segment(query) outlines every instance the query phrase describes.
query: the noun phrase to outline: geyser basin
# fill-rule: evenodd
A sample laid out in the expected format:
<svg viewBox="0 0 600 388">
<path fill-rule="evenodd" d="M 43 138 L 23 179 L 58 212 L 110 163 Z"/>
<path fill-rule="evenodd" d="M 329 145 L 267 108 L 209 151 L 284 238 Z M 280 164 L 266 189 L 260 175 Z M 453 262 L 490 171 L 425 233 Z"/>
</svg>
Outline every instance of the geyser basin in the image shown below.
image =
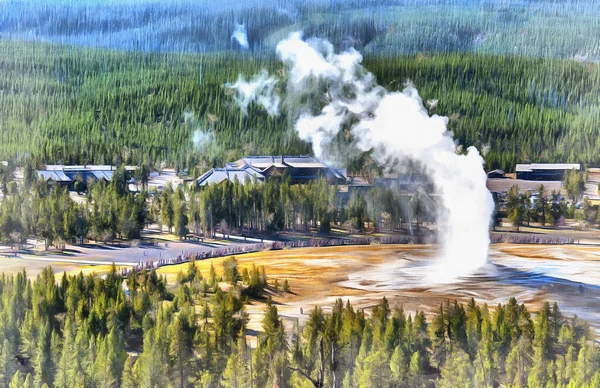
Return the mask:
<svg viewBox="0 0 600 388">
<path fill-rule="evenodd" d="M 552 247 L 536 245 L 528 245 L 516 246 L 504 245 L 491 247 L 489 262 L 473 272 L 451 279 L 447 277 L 436 278 L 436 249 L 432 247 L 420 249 L 412 249 L 408 252 L 397 252 L 395 260 L 391 259 L 362 271 L 357 271 L 348 274 L 348 280 L 338 283 L 347 289 L 361 290 L 366 293 L 379 293 L 396 296 L 399 303 L 420 306 L 432 307 L 429 303 L 437 305 L 444 300 L 457 300 L 466 301 L 472 297 L 480 303 L 486 303 L 492 307 L 499 303 L 506 303 L 512 296 L 536 309 L 545 301 L 558 302 L 564 313 L 571 316 L 576 315 L 588 321 L 600 331 L 600 254 L 595 247 L 584 248 L 573 246 Z"/>
<path fill-rule="evenodd" d="M 483 160 L 476 148 L 468 147 L 464 153 L 447 128 L 448 118 L 428 113 L 415 87 L 408 81 L 403 91 L 389 91 L 377 84 L 374 75 L 362 66 L 362 55 L 353 49 L 336 54 L 333 44 L 325 40 L 314 38 L 303 40 L 302 33 L 293 33 L 277 45 L 277 55 L 287 69 L 284 78 L 269 74 L 264 70 L 247 82 L 242 74 L 235 83 L 225 85 L 236 92 L 234 99 L 244 114 L 251 102 L 261 106 L 272 116 L 279 115 L 281 103 L 300 138 L 311 143 L 316 156 L 326 161 L 347 160 L 366 152 L 380 166 L 390 173 L 403 173 L 408 165 L 418 165 L 424 174 L 428 176 L 440 197 L 436 220 L 440 244 L 439 277 L 443 276 L 449 279 L 470 273 L 487 262 L 489 242 L 488 230 L 494 205 L 492 197 L 486 186 L 487 177 L 483 169 Z M 285 100 L 281 99 L 277 91 L 278 84 L 287 84 Z M 341 136 L 347 141 L 338 141 Z"/>
</svg>

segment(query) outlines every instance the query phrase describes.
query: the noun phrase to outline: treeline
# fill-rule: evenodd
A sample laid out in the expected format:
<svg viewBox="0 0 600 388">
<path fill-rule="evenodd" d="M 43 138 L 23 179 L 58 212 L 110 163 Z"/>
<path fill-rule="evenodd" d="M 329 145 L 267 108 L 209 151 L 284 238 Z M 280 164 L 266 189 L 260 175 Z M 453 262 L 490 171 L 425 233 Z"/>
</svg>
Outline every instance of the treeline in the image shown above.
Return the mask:
<svg viewBox="0 0 600 388">
<path fill-rule="evenodd" d="M 264 183 L 229 181 L 200 188 L 193 185 L 174 188 L 169 184 L 160 192 L 148 193 L 142 183 L 138 193 L 131 193 L 126 186 L 125 172 L 122 167 L 117 168 L 111 182 L 78 182 L 82 192 L 72 197 L 64 186 L 51 186 L 43 180 L 36 180 L 34 167 L 29 165 L 24 169 L 26 178 L 20 185 L 14 182 L 10 172 L 0 173 L 0 190 L 3 196 L 0 202 L 0 243 L 19 249 L 32 237 L 44 239 L 46 247 L 53 246 L 60 249 L 71 243 L 83 244 L 85 240 L 108 242 L 140 239 L 143 228 L 154 225 L 183 239 L 192 235 L 212 238 L 218 232 L 228 235 L 232 233 L 266 234 L 287 230 L 309 233 L 314 231 L 327 234 L 335 224 L 357 231 L 368 229 L 396 231 L 418 229 L 421 222 L 434 220 L 435 209 L 428 208 L 418 195 L 408 198 L 391 189 L 378 187 L 363 192 L 357 191 L 340 195 L 336 187 L 321 179 L 298 185 L 291 185 L 289 176 L 268 180 Z M 139 183 L 146 179 L 139 176 Z"/>
<path fill-rule="evenodd" d="M 409 315 L 399 307 L 392 307 L 385 298 L 368 312 L 337 299 L 329 313 L 315 306 L 302 327 L 297 323 L 287 331 L 275 304 L 267 299 L 261 330 L 252 349 L 246 339 L 248 316 L 244 308 L 251 282 L 277 293 L 275 288 L 256 267 L 240 276 L 235 258 L 223 263 L 223 275 L 218 277 L 212 265 L 207 279 L 191 263 L 174 287 L 167 287 L 166 280 L 154 272 L 133 272 L 127 279 L 119 276 L 114 267 L 103 279 L 92 275 L 64 275 L 58 283 L 51 269 L 47 268 L 33 281 L 28 280 L 25 272 L 0 277 L 0 383 L 9 387 L 299 387 L 364 387 L 467 386 L 596 387 L 600 382 L 599 350 L 592 331 L 581 319 L 564 317 L 558 306 L 547 303 L 533 316 L 513 298 L 493 308 L 478 305 L 472 300 L 466 305 L 448 301 L 441 304 L 429 319 L 421 310 Z M 227 293 L 221 290 L 220 280 L 229 282 Z"/>
<path fill-rule="evenodd" d="M 103 181 L 87 184 L 87 194 L 78 202 L 73 201 L 67 189 L 59 186 L 51 187 L 44 180 L 37 180 L 33 166 L 30 165 L 24 169 L 24 181 L 19 185 L 10 178 L 8 183 L 2 190 L 2 201 L 0 201 L 0 243 L 21 249 L 29 237 L 43 238 L 45 242 L 46 249 L 51 245 L 61 249 L 67 244 L 75 241 L 82 243 L 87 239 L 108 242 L 118 238 L 130 240 L 140 238 L 140 234 L 147 221 L 147 202 L 145 193 L 135 195 L 126 190 L 124 170 L 120 168 L 116 171 L 110 184 Z"/>
<path fill-rule="evenodd" d="M 416 196 L 411 198 L 403 196 L 391 189 L 378 187 L 363 192 L 357 191 L 341 196 L 336 187 L 329 185 L 323 178 L 305 184 L 291 185 L 288 176 L 281 179 L 270 179 L 263 183 L 247 181 L 241 182 L 236 179 L 232 182 L 228 181 L 199 188 L 167 187 L 161 194 L 153 196 L 148 214 L 151 222 L 157 223 L 161 229 L 165 227 L 182 238 L 188 233 L 213 237 L 217 230 L 227 236 L 234 230 L 238 233 L 251 232 L 257 233 L 289 230 L 305 232 L 315 230 L 321 233 L 329 233 L 333 225 L 343 225 L 348 228 L 361 231 L 368 227 L 376 229 L 397 230 L 402 228 L 411 229 L 414 222 L 418 228 L 420 222 L 433 220 L 434 211 L 425 207 L 423 201 Z"/>
<path fill-rule="evenodd" d="M 554 192 L 549 196 L 545 193 L 543 185 L 538 188 L 539 198 L 532 198 L 530 192 L 520 192 L 518 185 L 513 185 L 507 194 L 506 203 L 506 215 L 513 225 L 518 227 L 531 222 L 540 222 L 544 225 L 557 226 L 564 226 L 564 220 L 567 218 L 574 218 L 576 212 L 575 203 L 568 204 L 564 199 L 561 199 L 558 193 Z M 496 219 L 496 223 L 500 220 Z"/>
<path fill-rule="evenodd" d="M 188 168 L 193 176 L 246 155 L 257 154 L 309 154 L 311 146 L 299 140 L 292 126 L 293 116 L 272 118 L 258 107 L 251 106 L 247 117 L 236 107 L 224 83 L 235 81 L 240 73 L 250 77 L 264 67 L 274 74 L 283 74 L 281 64 L 271 56 L 246 56 L 232 53 L 192 54 L 121 52 L 1 40 L 0 79 L 0 160 L 16 160 L 20 165 L 32 158 L 39 163 L 145 165 L 152 167 L 171 166 L 181 170 Z M 484 152 L 487 169 L 500 168 L 510 172 L 517 162 L 580 162 L 587 166 L 600 165 L 599 144 L 600 112 L 595 92 L 600 86 L 600 66 L 596 63 L 583 63 L 568 59 L 539 59 L 462 53 L 400 56 L 365 56 L 365 67 L 374 73 L 379 83 L 393 90 L 400 90 L 408 78 L 416 85 L 425 101 L 439 100 L 431 105 L 430 112 L 450 117 L 449 126 L 462 146 L 476 145 Z M 340 162 L 340 167 L 348 167 L 350 173 L 365 173 L 364 154 Z"/>
<path fill-rule="evenodd" d="M 599 46 L 593 37 L 600 34 L 597 2 L 574 0 L 564 1 L 540 0 L 505 3 L 499 2 L 432 0 L 363 0 L 341 1 L 317 0 L 310 1 L 254 0 L 211 2 L 196 2 L 181 0 L 159 4 L 140 1 L 127 3 L 91 1 L 77 2 L 58 1 L 40 6 L 39 1 L 3 1 L 0 16 L 0 33 L 4 37 L 23 39 L 36 39 L 71 45 L 90 46 L 132 51 L 185 51 L 189 52 L 246 51 L 254 55 L 272 51 L 277 41 L 292 29 L 306 31 L 307 35 L 325 37 L 341 48 L 353 47 L 372 54 L 411 54 L 417 52 L 477 52 L 531 56 L 580 57 L 590 60 L 598 60 Z M 246 25 L 248 46 L 245 51 L 231 36 L 238 23 Z"/>
<path fill-rule="evenodd" d="M 593 205 L 587 196 L 581 201 L 585 188 L 585 172 L 568 171 L 565 175 L 563 185 L 569 198 L 562 197 L 558 192 L 553 191 L 549 194 L 542 183 L 534 194 L 530 191 L 521 192 L 517 184 L 512 186 L 506 195 L 506 215 L 513 225 L 518 227 L 531 222 L 539 222 L 543 225 L 549 225 L 555 227 L 565 225 L 565 219 L 572 219 L 592 225 L 600 222 L 600 212 L 597 205 Z M 499 220 L 500 211 L 496 216 L 496 224 Z"/>
</svg>

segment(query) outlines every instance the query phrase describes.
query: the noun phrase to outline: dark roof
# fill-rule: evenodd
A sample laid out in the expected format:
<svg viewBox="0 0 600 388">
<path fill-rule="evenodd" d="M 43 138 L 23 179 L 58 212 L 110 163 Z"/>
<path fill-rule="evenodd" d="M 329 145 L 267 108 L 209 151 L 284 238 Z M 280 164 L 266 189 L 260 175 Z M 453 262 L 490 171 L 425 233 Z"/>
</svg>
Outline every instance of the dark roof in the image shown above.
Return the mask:
<svg viewBox="0 0 600 388">
<path fill-rule="evenodd" d="M 227 163 L 226 168 L 235 169 L 251 168 L 259 172 L 263 172 L 271 168 L 286 168 L 290 167 L 294 168 L 313 169 L 328 169 L 337 179 L 346 179 L 346 170 L 330 167 L 316 158 L 308 155 L 294 156 L 283 156 L 248 156 L 233 162 Z"/>
<path fill-rule="evenodd" d="M 104 179 L 108 181 L 112 180 L 116 167 L 108 165 L 86 165 L 80 166 L 74 165 L 70 166 L 58 165 L 46 165 L 45 169 L 37 171 L 38 176 L 41 177 L 46 181 L 51 179 L 57 182 L 73 182 L 78 174 L 85 178 L 93 177 L 98 180 Z M 131 166 L 127 166 L 126 171 L 133 171 L 135 168 Z"/>
<path fill-rule="evenodd" d="M 573 169 L 580 170 L 581 165 L 577 163 L 557 163 L 553 164 L 547 163 L 534 163 L 530 164 L 516 164 L 516 172 L 531 172 L 535 170 L 569 170 Z"/>
<path fill-rule="evenodd" d="M 70 178 L 62 171 L 57 170 L 57 171 L 52 170 L 48 171 L 42 170 L 38 170 L 37 172 L 38 176 L 42 178 L 46 181 L 50 180 L 50 179 L 56 182 L 70 182 L 73 180 Z"/>
<path fill-rule="evenodd" d="M 256 177 L 256 182 L 261 182 L 264 180 L 264 176 L 250 168 L 237 169 L 227 168 L 215 168 L 200 176 L 197 180 L 197 184 L 200 186 L 205 186 L 211 184 L 217 184 L 227 180 L 235 183 L 236 176 L 240 184 L 244 184 L 247 177 L 252 181 Z"/>
</svg>

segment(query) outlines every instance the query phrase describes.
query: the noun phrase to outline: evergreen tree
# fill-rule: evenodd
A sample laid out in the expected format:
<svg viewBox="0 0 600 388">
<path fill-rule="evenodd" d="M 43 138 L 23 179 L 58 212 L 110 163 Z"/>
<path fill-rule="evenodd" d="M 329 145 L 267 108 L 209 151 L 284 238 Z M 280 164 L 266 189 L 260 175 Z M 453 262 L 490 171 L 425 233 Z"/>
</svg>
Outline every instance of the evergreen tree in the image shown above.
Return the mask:
<svg viewBox="0 0 600 388">
<path fill-rule="evenodd" d="M 404 384 L 407 379 L 408 375 L 408 360 L 407 360 L 404 352 L 400 346 L 397 346 L 394 351 L 390 360 L 390 364 L 391 376 L 394 382 L 400 385 Z"/>
<path fill-rule="evenodd" d="M 52 336 L 53 332 L 48 321 L 43 324 L 37 343 L 34 362 L 33 364 L 35 373 L 34 380 L 34 384 L 37 386 L 44 384 L 53 385 L 55 372 L 55 363 L 52 340 Z"/>
<path fill-rule="evenodd" d="M 469 357 L 464 351 L 459 349 L 454 351 L 449 355 L 445 364 L 441 371 L 440 383 L 440 387 L 460 387 L 475 386 L 475 382 L 473 373 L 474 369 Z"/>
<path fill-rule="evenodd" d="M 177 372 L 177 378 L 179 382 L 179 386 L 183 387 L 187 386 L 188 374 L 190 367 L 195 335 L 196 337 L 195 314 L 191 307 L 185 306 L 180 311 L 173 319 L 169 329 L 169 339 L 170 345 L 169 354 Z"/>
<path fill-rule="evenodd" d="M 15 374 L 13 376 L 8 385 L 9 388 L 21 388 L 25 386 L 23 376 L 20 370 L 17 370 Z"/>
<path fill-rule="evenodd" d="M 12 348 L 12 347 L 8 339 L 4 339 L 3 345 L 0 349 L 0 380 L 3 386 L 8 386 L 11 381 L 14 374 L 17 369 L 15 358 L 16 349 Z"/>
</svg>

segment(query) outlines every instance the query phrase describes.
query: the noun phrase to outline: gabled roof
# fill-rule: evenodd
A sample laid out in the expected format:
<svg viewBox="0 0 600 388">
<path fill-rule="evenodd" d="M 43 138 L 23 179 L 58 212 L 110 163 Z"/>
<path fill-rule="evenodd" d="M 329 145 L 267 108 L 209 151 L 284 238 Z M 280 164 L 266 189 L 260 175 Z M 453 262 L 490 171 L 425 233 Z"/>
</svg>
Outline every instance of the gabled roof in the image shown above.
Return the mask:
<svg viewBox="0 0 600 388">
<path fill-rule="evenodd" d="M 516 164 L 516 172 L 531 172 L 535 170 L 572 170 L 570 169 L 580 170 L 581 165 L 577 163 L 557 163 L 553 164 L 549 163 L 534 163 L 530 164 Z"/>
<path fill-rule="evenodd" d="M 46 165 L 45 168 L 46 171 L 67 171 L 72 172 L 79 171 L 83 172 L 84 171 L 115 171 L 117 167 L 109 165 Z"/>
<path fill-rule="evenodd" d="M 245 167 L 251 167 L 258 170 L 263 171 L 273 166 L 281 168 L 287 167 L 283 163 L 283 157 L 269 156 L 249 156 L 238 160 L 234 162 L 227 163 L 227 167 L 241 169 Z"/>
<path fill-rule="evenodd" d="M 290 167 L 294 168 L 315 169 L 329 169 L 337 178 L 344 179 L 346 178 L 346 170 L 333 168 L 327 165 L 316 158 L 308 155 L 294 156 L 283 156 L 248 156 L 233 162 L 227 163 L 226 168 L 235 169 L 251 168 L 259 172 L 263 172 L 271 168 L 285 168 Z"/>
<path fill-rule="evenodd" d="M 81 166 L 73 165 L 69 166 L 59 165 L 46 165 L 44 170 L 37 170 L 38 176 L 42 177 L 46 180 L 51 179 L 57 182 L 73 182 L 80 173 L 85 178 L 93 177 L 99 180 L 103 179 L 108 181 L 112 180 L 116 167 L 108 165 L 87 165 Z"/>
<path fill-rule="evenodd" d="M 104 179 L 108 181 L 110 181 L 112 178 L 114 174 L 114 172 L 112 171 L 96 170 L 92 170 L 91 173 L 98 179 Z"/>
<path fill-rule="evenodd" d="M 332 170 L 337 178 L 343 179 L 347 179 L 347 170 L 344 168 L 333 168 L 330 170 Z"/>
<path fill-rule="evenodd" d="M 243 185 L 247 179 L 253 181 L 256 177 L 256 181 L 260 183 L 264 180 L 264 176 L 250 168 L 241 169 L 219 168 L 215 168 L 200 176 L 197 180 L 197 184 L 200 186 L 205 186 L 211 184 L 217 184 L 227 180 L 234 182 L 236 178 Z"/>
<path fill-rule="evenodd" d="M 51 179 L 56 182 L 70 182 L 73 180 L 67 176 L 64 172 L 60 170 L 41 171 L 37 171 L 38 176 L 42 178 L 46 181 L 50 180 Z"/>
<path fill-rule="evenodd" d="M 284 163 L 292 167 L 299 168 L 329 168 L 329 167 L 317 159 L 313 157 L 309 156 L 302 156 L 298 157 L 284 157 Z"/>
</svg>

